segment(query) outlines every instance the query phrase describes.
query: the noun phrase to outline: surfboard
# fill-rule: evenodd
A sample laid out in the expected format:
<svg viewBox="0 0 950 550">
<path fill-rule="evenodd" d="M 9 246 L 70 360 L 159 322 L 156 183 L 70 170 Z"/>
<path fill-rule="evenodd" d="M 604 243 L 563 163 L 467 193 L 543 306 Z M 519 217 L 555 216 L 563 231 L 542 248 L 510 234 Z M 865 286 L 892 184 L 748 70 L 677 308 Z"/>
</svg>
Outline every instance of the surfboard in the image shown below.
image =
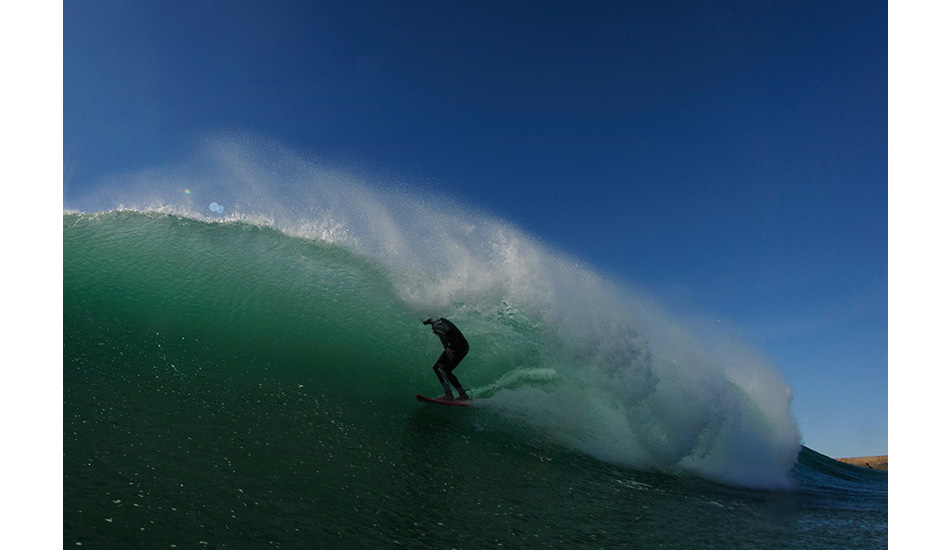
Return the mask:
<svg viewBox="0 0 950 550">
<path fill-rule="evenodd" d="M 471 400 L 463 401 L 454 401 L 435 399 L 417 394 L 416 397 L 418 401 L 425 403 L 444 405 L 449 406 L 473 408 L 479 406 Z"/>
</svg>

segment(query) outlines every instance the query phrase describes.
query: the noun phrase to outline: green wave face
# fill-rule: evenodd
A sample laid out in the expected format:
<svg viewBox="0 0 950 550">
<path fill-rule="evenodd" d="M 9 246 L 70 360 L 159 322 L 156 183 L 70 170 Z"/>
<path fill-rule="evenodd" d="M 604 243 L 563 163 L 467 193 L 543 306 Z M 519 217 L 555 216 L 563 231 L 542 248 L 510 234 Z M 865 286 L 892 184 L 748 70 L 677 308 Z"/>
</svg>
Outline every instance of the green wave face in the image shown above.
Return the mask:
<svg viewBox="0 0 950 550">
<path fill-rule="evenodd" d="M 421 340 L 417 334 L 414 342 L 400 342 L 399 334 L 415 324 L 378 268 L 337 247 L 288 237 L 272 229 L 241 223 L 214 224 L 170 215 L 129 212 L 112 212 L 95 215 L 76 214 L 64 216 L 64 298 L 67 329 L 81 325 L 83 316 L 103 316 L 166 341 L 185 357 L 193 353 L 212 353 L 238 361 L 234 368 L 247 370 L 262 361 L 279 367 L 301 369 L 336 377 L 374 371 L 391 378 L 397 371 L 391 365 L 408 359 Z M 125 344 L 137 348 L 134 340 Z"/>
</svg>

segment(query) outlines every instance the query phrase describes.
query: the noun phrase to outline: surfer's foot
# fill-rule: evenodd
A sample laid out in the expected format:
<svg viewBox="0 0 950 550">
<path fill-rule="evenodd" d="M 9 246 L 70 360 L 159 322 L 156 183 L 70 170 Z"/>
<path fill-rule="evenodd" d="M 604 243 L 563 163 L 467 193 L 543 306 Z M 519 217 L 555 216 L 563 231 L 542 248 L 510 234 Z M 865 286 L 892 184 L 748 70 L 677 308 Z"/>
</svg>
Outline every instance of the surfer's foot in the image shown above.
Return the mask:
<svg viewBox="0 0 950 550">
<path fill-rule="evenodd" d="M 433 398 L 436 400 L 449 401 L 453 400 L 454 395 L 450 392 L 440 396 Z"/>
<path fill-rule="evenodd" d="M 470 400 L 470 397 L 465 393 L 463 393 L 459 395 L 460 396 L 454 400 L 458 401 L 465 401 Z"/>
</svg>

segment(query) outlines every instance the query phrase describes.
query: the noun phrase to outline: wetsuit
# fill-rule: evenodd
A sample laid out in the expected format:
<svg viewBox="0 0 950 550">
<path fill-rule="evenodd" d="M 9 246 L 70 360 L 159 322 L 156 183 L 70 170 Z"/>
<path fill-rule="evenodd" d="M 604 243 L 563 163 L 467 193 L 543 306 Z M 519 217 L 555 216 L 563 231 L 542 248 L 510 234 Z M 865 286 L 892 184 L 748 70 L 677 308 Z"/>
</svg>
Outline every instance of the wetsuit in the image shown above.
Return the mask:
<svg viewBox="0 0 950 550">
<path fill-rule="evenodd" d="M 428 319 L 423 323 L 431 324 L 433 332 L 437 334 L 446 350 L 453 350 L 451 359 L 446 351 L 442 353 L 433 367 L 434 371 L 447 394 L 451 393 L 450 384 L 456 388 L 461 396 L 465 391 L 457 378 L 452 372 L 469 351 L 469 345 L 459 329 L 451 322 L 443 318 L 433 321 Z"/>
</svg>

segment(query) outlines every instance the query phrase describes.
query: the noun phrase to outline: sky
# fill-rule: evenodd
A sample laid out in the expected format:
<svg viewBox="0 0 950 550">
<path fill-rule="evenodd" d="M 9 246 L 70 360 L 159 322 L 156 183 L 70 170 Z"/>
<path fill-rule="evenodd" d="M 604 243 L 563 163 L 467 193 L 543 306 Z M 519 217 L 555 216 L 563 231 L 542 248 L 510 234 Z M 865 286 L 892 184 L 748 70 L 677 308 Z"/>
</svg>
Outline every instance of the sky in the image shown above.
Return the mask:
<svg viewBox="0 0 950 550">
<path fill-rule="evenodd" d="M 305 1 L 149 2 L 67 0 L 63 4 L 62 139 L 63 203 L 114 174 L 174 163 L 189 154 L 197 135 L 232 130 L 263 136 L 330 163 L 378 176 L 378 181 L 403 180 L 500 217 L 631 287 L 646 289 L 675 314 L 714 318 L 739 328 L 777 367 L 793 389 L 792 410 L 807 446 L 832 457 L 888 454 L 888 5 L 882 1 L 606 2 Z"/>
</svg>

